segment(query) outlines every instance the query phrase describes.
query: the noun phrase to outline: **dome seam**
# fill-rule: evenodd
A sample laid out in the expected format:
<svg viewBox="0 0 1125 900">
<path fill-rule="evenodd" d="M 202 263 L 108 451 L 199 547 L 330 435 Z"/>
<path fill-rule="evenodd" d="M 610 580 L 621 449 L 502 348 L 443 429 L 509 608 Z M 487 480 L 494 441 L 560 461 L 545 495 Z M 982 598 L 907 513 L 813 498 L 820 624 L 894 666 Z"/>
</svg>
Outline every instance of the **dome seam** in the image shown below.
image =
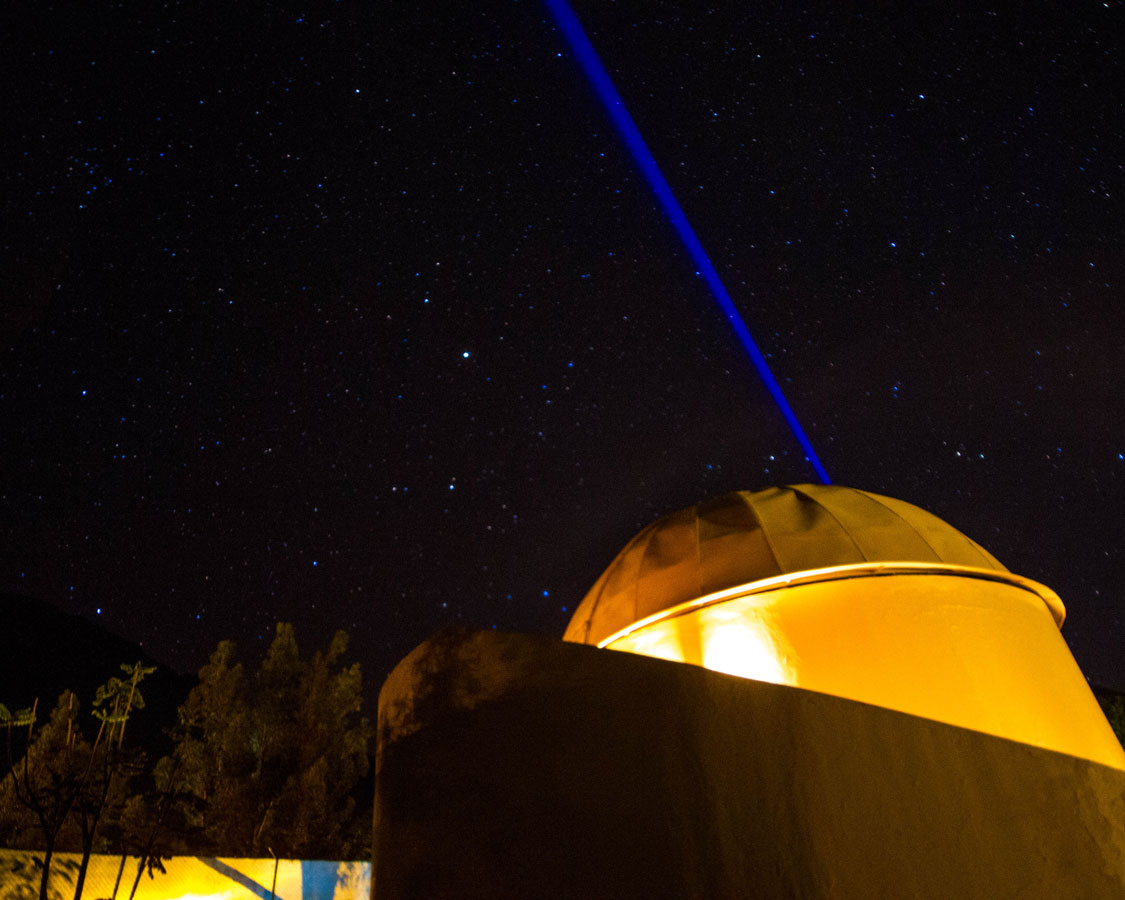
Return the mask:
<svg viewBox="0 0 1125 900">
<path fill-rule="evenodd" d="M 790 489 L 796 494 L 805 500 L 812 503 L 835 522 L 840 531 L 854 546 L 864 562 L 873 562 L 852 535 L 848 528 L 834 513 L 799 486 L 791 486 Z M 837 490 L 849 490 L 866 496 L 866 493 L 855 489 L 836 487 Z"/>
</svg>

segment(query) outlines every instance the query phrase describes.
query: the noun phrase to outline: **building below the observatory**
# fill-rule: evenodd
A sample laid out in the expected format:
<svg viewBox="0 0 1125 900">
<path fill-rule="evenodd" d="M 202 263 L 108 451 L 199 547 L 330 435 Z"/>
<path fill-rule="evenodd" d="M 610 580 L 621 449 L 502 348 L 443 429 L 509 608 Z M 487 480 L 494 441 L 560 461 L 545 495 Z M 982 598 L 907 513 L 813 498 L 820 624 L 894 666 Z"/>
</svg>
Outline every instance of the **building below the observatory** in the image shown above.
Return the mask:
<svg viewBox="0 0 1125 900">
<path fill-rule="evenodd" d="M 937 518 L 900 501 L 839 487 L 800 486 L 726 495 L 664 518 L 629 542 L 577 608 L 564 641 L 492 632 L 448 632 L 423 643 L 394 670 L 380 696 L 373 877 L 374 898 L 622 898 L 1125 897 L 1125 757 L 1059 634 L 1064 607 L 1050 589 L 1007 572 L 988 552 Z"/>
</svg>

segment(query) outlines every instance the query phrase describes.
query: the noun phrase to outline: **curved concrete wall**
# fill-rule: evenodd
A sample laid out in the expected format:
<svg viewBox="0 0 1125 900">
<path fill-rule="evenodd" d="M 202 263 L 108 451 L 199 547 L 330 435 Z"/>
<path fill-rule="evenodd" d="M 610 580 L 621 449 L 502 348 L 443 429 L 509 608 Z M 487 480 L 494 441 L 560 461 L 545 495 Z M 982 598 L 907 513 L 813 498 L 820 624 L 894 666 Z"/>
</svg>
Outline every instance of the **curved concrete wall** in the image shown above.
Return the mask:
<svg viewBox="0 0 1125 900">
<path fill-rule="evenodd" d="M 734 677 L 672 662 L 527 636 L 475 632 L 446 634 L 421 646 L 398 667 L 381 691 L 372 895 L 379 900 L 442 898 L 800 898 L 994 898 L 1004 896 L 1108 898 L 1125 897 L 1125 772 L 1080 758 L 833 696 Z"/>
</svg>

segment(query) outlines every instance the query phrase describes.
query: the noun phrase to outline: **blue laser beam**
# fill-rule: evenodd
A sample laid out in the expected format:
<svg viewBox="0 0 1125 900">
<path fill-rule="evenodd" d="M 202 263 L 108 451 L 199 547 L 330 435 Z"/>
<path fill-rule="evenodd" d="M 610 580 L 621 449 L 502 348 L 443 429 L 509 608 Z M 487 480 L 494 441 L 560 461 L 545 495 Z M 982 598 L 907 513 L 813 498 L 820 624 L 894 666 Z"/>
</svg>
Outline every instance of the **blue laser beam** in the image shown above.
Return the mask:
<svg viewBox="0 0 1125 900">
<path fill-rule="evenodd" d="M 829 484 L 830 480 L 811 443 L 709 258 L 680 206 L 577 18 L 565 0 L 544 0 L 599 98 L 622 136 L 626 145 L 657 198 L 722 311 L 822 483 Z"/>
</svg>

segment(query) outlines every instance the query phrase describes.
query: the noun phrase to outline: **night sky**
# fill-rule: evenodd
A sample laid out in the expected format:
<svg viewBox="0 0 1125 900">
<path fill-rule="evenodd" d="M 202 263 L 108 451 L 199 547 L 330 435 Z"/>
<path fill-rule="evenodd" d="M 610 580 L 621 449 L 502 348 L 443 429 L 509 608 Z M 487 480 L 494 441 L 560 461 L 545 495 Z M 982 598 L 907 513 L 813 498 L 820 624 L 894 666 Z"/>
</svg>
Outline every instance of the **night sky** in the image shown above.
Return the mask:
<svg viewBox="0 0 1125 900">
<path fill-rule="evenodd" d="M 812 481 L 816 477 L 541 3 L 7 3 L 0 32 L 3 334 L 0 344 L 0 586 L 101 622 L 182 671 L 197 670 L 220 638 L 255 652 L 285 619 L 309 649 L 344 627 L 373 689 L 401 656 L 448 623 L 561 635 L 572 609 L 626 540 L 655 517 L 724 491 Z M 579 2 L 575 10 L 834 482 L 895 496 L 929 509 L 984 545 L 1013 571 L 1053 586 L 1069 609 L 1064 635 L 1091 682 L 1124 690 L 1125 333 L 1120 3 L 1022 4 L 1016 9 L 820 5 Z"/>
</svg>

